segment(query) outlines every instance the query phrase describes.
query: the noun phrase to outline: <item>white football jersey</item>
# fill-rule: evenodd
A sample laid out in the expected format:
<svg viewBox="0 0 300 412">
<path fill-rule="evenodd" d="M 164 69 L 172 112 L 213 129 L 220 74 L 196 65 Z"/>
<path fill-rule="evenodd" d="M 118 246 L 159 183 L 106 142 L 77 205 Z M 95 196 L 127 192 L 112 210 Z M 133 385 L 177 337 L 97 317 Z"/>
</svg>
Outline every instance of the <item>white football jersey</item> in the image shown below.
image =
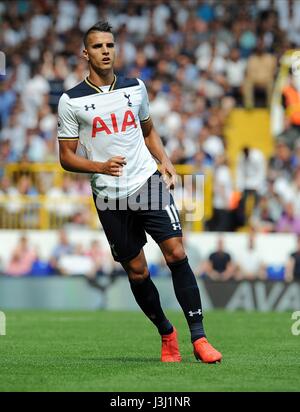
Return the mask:
<svg viewBox="0 0 300 412">
<path fill-rule="evenodd" d="M 127 197 L 139 189 L 157 169 L 157 164 L 145 144 L 140 123 L 149 120 L 149 103 L 145 84 L 139 79 L 130 79 L 115 76 L 114 81 L 110 87 L 105 86 L 101 88 L 93 84 L 87 79 L 63 94 L 60 99 L 58 107 L 58 140 L 79 140 L 77 154 L 94 161 L 104 162 L 115 156 L 125 156 L 127 163 L 123 168 L 123 175 L 118 177 L 102 174 L 91 174 L 91 182 L 93 193 L 103 198 L 107 197 L 111 199 Z"/>
</svg>

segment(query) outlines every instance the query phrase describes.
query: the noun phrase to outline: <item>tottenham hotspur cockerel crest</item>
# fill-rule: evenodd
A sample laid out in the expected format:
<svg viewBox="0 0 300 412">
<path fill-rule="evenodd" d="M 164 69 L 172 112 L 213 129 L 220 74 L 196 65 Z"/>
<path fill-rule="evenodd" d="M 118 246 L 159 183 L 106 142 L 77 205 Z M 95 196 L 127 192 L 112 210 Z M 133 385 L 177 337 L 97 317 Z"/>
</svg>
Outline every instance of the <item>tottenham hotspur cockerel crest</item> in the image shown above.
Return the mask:
<svg viewBox="0 0 300 412">
<path fill-rule="evenodd" d="M 132 106 L 132 102 L 130 100 L 130 94 L 126 94 L 124 91 L 124 97 L 129 101 L 127 103 L 130 108 Z"/>
</svg>

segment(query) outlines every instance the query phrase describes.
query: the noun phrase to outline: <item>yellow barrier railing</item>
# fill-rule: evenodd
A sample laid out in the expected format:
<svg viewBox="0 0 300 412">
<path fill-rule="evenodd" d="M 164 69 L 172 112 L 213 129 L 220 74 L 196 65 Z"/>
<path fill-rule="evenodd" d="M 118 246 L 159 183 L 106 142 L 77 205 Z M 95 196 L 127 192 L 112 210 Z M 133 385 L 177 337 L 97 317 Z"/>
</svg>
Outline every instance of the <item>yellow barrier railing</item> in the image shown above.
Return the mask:
<svg viewBox="0 0 300 412">
<path fill-rule="evenodd" d="M 53 197 L 45 195 L 30 196 L 20 195 L 2 195 L 0 198 L 0 229 L 57 229 L 66 224 L 75 225 L 83 224 L 90 228 L 99 228 L 99 223 L 92 196 L 73 195 L 69 195 L 61 197 Z M 67 173 L 57 164 L 38 163 L 34 164 L 10 164 L 6 166 L 5 171 L 6 175 L 10 177 L 15 184 L 21 176 L 25 174 L 30 177 L 34 185 L 39 188 L 42 180 L 45 179 L 45 175 L 49 175 L 47 181 L 48 189 L 54 186 L 60 186 L 64 174 Z M 212 173 L 206 172 L 204 182 L 204 196 L 201 202 L 196 203 L 195 199 L 185 199 L 184 206 L 188 206 L 188 210 L 192 210 L 193 218 L 188 223 L 182 218 L 182 223 L 191 230 L 195 231 L 199 231 L 203 230 L 203 215 L 206 221 L 212 216 Z M 198 170 L 192 165 L 176 165 L 176 171 L 180 176 L 187 175 L 194 175 Z M 180 214 L 184 217 L 186 210 L 182 210 Z M 72 174 L 75 180 L 77 174 Z"/>
<path fill-rule="evenodd" d="M 67 196 L 51 197 L 44 195 L 31 196 L 13 195 L 0 195 L 0 229 L 57 229 L 67 224 L 77 226 L 85 226 L 91 228 L 97 228 L 99 225 L 95 210 L 93 199 L 89 196 Z"/>
<path fill-rule="evenodd" d="M 41 181 L 47 179 L 47 180 L 51 186 L 60 186 L 61 184 L 63 175 L 69 172 L 65 172 L 58 163 L 10 163 L 5 166 L 5 173 L 13 182 L 17 182 L 22 175 L 26 175 L 30 177 L 34 185 L 39 188 Z"/>
</svg>

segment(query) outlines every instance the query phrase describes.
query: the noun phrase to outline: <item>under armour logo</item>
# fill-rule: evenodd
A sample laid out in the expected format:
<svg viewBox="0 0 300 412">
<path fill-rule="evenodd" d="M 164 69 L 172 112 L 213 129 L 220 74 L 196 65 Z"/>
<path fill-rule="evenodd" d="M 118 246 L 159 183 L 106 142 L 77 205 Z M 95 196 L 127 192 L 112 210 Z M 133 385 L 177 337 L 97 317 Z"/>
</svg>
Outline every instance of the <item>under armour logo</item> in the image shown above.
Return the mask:
<svg viewBox="0 0 300 412">
<path fill-rule="evenodd" d="M 128 98 L 128 104 L 127 102 L 128 106 L 132 107 L 130 106 L 132 106 L 132 102 L 130 100 L 130 94 L 126 95 L 128 94 L 124 93 L 124 96 L 127 100 Z"/>
<path fill-rule="evenodd" d="M 95 108 L 95 104 L 91 104 L 90 106 L 86 105 L 84 106 L 86 111 L 88 111 L 90 108 L 94 110 Z"/>
<path fill-rule="evenodd" d="M 201 315 L 202 314 L 202 310 L 200 309 L 196 310 L 198 311 L 192 312 L 194 311 L 189 311 L 189 316 L 192 317 L 197 314 Z"/>
<path fill-rule="evenodd" d="M 165 206 L 165 209 L 169 217 L 174 231 L 177 230 L 181 230 L 181 225 L 179 220 L 179 216 L 174 204 L 169 205 Z"/>
</svg>

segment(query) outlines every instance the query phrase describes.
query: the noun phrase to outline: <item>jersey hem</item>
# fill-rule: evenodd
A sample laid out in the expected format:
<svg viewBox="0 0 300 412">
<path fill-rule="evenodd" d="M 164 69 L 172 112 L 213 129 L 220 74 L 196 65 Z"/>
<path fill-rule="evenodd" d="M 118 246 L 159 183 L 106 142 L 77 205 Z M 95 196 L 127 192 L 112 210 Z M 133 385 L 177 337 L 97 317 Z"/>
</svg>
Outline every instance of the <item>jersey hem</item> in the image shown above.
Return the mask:
<svg viewBox="0 0 300 412">
<path fill-rule="evenodd" d="M 79 137 L 58 137 L 58 140 L 79 140 Z"/>
<path fill-rule="evenodd" d="M 94 192 L 93 187 L 92 186 L 92 190 L 93 194 L 94 194 L 102 199 L 106 199 L 106 198 L 110 200 L 124 199 L 129 197 L 135 194 L 147 181 L 158 169 L 156 166 L 156 170 L 153 169 L 149 175 L 147 173 L 147 176 L 143 182 L 132 192 L 125 194 L 127 195 L 115 197 L 110 197 L 106 195 L 99 195 L 99 194 Z M 97 190 L 97 187 L 95 187 L 95 190 Z"/>
</svg>

